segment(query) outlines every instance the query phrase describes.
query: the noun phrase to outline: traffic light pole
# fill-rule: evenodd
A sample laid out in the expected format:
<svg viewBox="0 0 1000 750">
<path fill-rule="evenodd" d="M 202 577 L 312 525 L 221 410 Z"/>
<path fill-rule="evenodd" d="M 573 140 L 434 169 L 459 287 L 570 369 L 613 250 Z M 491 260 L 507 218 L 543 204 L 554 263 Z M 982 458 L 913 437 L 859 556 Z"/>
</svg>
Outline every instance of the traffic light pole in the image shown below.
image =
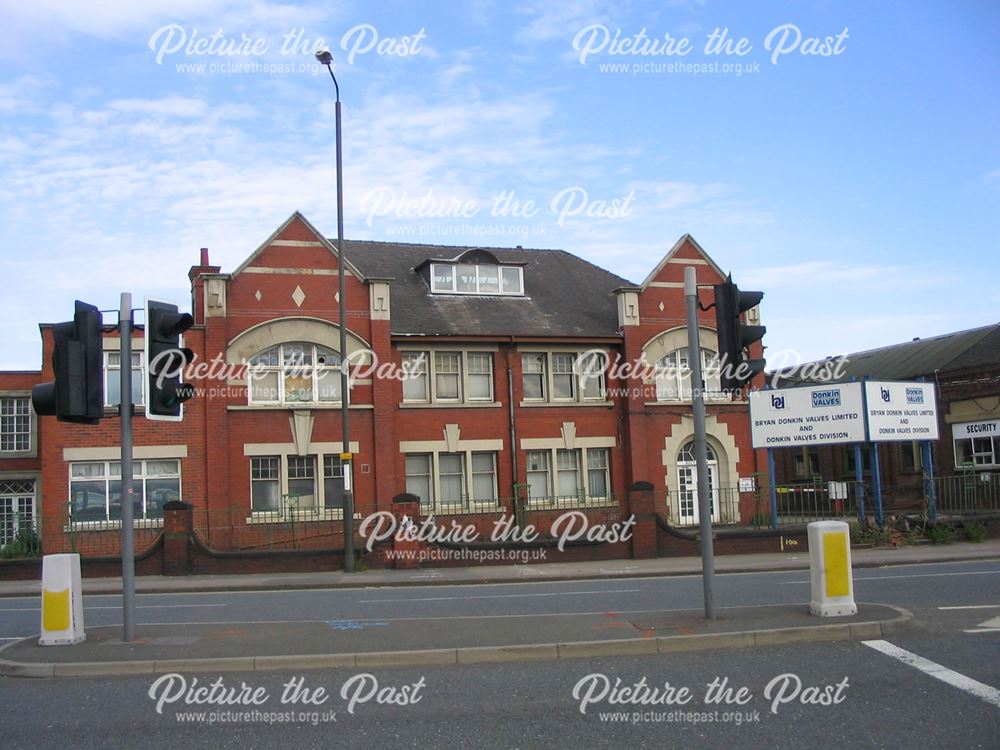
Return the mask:
<svg viewBox="0 0 1000 750">
<path fill-rule="evenodd" d="M 684 289 L 687 319 L 688 343 L 688 361 L 691 374 L 692 399 L 694 418 L 695 437 L 694 441 L 697 477 L 697 488 L 703 576 L 704 611 L 706 619 L 713 622 L 716 618 L 714 596 L 714 554 L 712 532 L 712 512 L 709 496 L 709 483 L 707 457 L 704 393 L 704 383 L 702 374 L 700 337 L 697 316 L 698 306 L 696 272 L 694 267 L 685 267 Z"/>
<path fill-rule="evenodd" d="M 132 642 L 134 634 L 135 608 L 133 513 L 134 488 L 133 483 L 131 343 L 132 329 L 132 301 L 130 292 L 121 293 L 119 319 L 120 347 L 120 392 L 121 488 L 122 566 L 123 608 L 123 642 Z"/>
<path fill-rule="evenodd" d="M 339 340 L 341 363 L 341 406 L 342 428 L 342 454 L 350 454 L 349 405 L 349 383 L 347 357 L 347 334 L 345 278 L 347 274 L 343 213 L 343 183 L 341 117 L 341 106 L 338 87 L 338 95 L 335 104 L 336 178 L 337 189 L 338 263 L 339 320 L 340 327 Z M 344 568 L 346 573 L 353 573 L 355 569 L 353 477 L 347 477 L 353 466 L 353 455 L 343 468 L 345 483 L 343 498 Z"/>
</svg>

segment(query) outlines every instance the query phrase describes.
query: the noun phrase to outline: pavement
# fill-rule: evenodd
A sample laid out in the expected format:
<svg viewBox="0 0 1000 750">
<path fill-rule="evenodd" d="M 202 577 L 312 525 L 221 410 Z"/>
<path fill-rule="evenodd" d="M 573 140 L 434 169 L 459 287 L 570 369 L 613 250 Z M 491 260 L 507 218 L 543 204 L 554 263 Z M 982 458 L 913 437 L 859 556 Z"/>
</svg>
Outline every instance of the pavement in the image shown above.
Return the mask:
<svg viewBox="0 0 1000 750">
<path fill-rule="evenodd" d="M 857 616 L 819 619 L 800 604 L 721 608 L 715 621 L 707 622 L 701 609 L 543 617 L 507 616 L 502 629 L 492 631 L 491 643 L 483 644 L 483 618 L 450 618 L 448 628 L 428 628 L 424 620 L 329 620 L 167 625 L 142 625 L 131 643 L 121 641 L 121 626 L 87 628 L 87 640 L 71 646 L 39 647 L 36 636 L 16 641 L 0 650 L 0 675 L 46 677 L 185 672 L 255 671 L 319 668 L 361 668 L 454 664 L 646 654 L 721 648 L 752 648 L 791 642 L 883 638 L 906 627 L 913 615 L 897 606 L 860 602 Z M 492 566 L 320 573 L 136 578 L 137 593 L 164 593 L 464 584 L 696 575 L 702 573 L 699 556 L 518 566 Z M 930 563 L 1000 559 L 1000 539 L 982 543 L 852 550 L 854 568 Z M 808 555 L 796 553 L 723 556 L 715 559 L 717 573 L 756 572 L 809 569 Z M 38 595 L 39 581 L 0 581 L 0 596 Z M 84 594 L 121 593 L 121 579 L 84 579 Z"/>
</svg>

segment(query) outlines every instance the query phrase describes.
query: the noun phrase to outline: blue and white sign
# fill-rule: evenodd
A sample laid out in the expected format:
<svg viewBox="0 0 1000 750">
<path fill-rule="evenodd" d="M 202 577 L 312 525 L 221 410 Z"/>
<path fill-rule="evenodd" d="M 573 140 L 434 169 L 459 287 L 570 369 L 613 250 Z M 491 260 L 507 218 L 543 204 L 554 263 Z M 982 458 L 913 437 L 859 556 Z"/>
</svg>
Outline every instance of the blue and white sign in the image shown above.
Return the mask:
<svg viewBox="0 0 1000 750">
<path fill-rule="evenodd" d="M 935 389 L 933 383 L 866 381 L 865 386 L 869 437 L 872 442 L 937 440 L 939 436 Z"/>
<path fill-rule="evenodd" d="M 750 393 L 752 443 L 755 448 L 765 448 L 857 442 L 865 441 L 865 424 L 861 383 L 843 383 L 834 385 L 755 391 Z"/>
</svg>

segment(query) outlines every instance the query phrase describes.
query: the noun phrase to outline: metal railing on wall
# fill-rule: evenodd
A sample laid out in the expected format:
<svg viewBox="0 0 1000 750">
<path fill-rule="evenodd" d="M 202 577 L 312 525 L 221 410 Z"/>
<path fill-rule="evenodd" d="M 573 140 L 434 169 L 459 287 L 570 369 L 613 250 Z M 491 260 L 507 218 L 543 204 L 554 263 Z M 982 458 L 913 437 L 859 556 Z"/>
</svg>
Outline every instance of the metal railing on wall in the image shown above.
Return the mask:
<svg viewBox="0 0 1000 750">
<path fill-rule="evenodd" d="M 970 471 L 957 475 L 934 477 L 937 509 L 939 513 L 962 514 L 991 514 L 1000 513 L 1000 472 Z"/>
</svg>

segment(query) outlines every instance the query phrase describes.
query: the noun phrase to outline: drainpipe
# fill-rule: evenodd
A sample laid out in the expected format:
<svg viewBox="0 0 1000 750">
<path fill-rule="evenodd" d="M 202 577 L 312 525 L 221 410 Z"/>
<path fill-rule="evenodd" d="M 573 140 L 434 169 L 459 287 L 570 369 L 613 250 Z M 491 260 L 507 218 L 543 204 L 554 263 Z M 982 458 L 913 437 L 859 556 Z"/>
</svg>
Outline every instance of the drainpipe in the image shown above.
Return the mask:
<svg viewBox="0 0 1000 750">
<path fill-rule="evenodd" d="M 510 343 L 506 349 L 505 354 L 505 358 L 508 387 L 510 447 L 512 478 L 512 487 L 517 484 L 518 474 L 517 454 L 516 445 L 516 423 L 514 403 L 514 393 L 512 371 L 510 359 L 514 343 L 513 337 L 510 337 Z M 514 508 L 512 508 L 516 515 L 516 510 L 517 496 L 515 487 L 514 492 Z"/>
</svg>

